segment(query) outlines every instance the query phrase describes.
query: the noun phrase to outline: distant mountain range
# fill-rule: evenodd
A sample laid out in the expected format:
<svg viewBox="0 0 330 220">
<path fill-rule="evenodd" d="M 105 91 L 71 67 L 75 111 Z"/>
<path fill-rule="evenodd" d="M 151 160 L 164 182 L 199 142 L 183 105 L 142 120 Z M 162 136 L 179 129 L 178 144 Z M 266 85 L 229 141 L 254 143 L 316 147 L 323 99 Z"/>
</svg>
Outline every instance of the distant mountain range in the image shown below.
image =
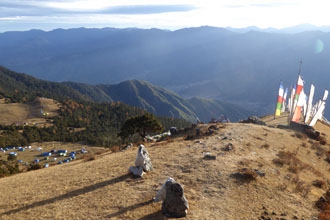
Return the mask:
<svg viewBox="0 0 330 220">
<path fill-rule="evenodd" d="M 307 94 L 310 82 L 316 85 L 316 96 L 321 97 L 324 89 L 329 87 L 330 83 L 329 71 L 330 67 L 328 60 L 330 56 L 330 32 L 314 31 L 298 32 L 306 29 L 305 25 L 288 30 L 260 30 L 253 27 L 243 30 L 210 27 L 188 28 L 172 31 L 153 29 L 139 29 L 135 28 L 119 29 L 112 28 L 94 29 L 87 29 L 83 28 L 63 30 L 59 29 L 47 32 L 36 30 L 21 32 L 8 32 L 0 34 L 0 64 L 15 71 L 29 74 L 40 79 L 58 82 L 68 81 L 98 85 L 116 84 L 128 80 L 143 80 L 172 91 L 185 99 L 200 97 L 238 105 L 242 108 L 257 115 L 273 114 L 274 110 L 280 79 L 286 88 L 295 85 L 298 72 L 300 59 L 302 63 L 301 74 L 306 82 Z M 330 108 L 326 108 L 326 117 L 330 117 Z"/>
<path fill-rule="evenodd" d="M 226 29 L 233 31 L 242 33 L 252 31 L 269 32 L 271 33 L 294 34 L 302 32 L 316 31 L 329 32 L 330 32 L 330 26 L 315 26 L 311 24 L 305 23 L 307 24 L 302 24 L 290 27 L 283 28 L 279 29 L 273 28 L 261 28 L 254 26 L 252 26 L 244 28 L 235 28 L 227 27 Z"/>
<path fill-rule="evenodd" d="M 66 82 L 60 83 L 40 80 L 25 74 L 20 74 L 0 66 L 0 97 L 8 97 L 20 99 L 32 99 L 37 96 L 52 98 L 61 101 L 68 99 L 72 99 L 76 101 L 84 102 L 115 102 L 119 101 L 135 107 L 139 107 L 159 116 L 165 116 L 185 119 L 192 122 L 196 122 L 197 118 L 205 122 L 209 122 L 212 118 L 216 119 L 222 115 L 227 116 L 230 120 L 235 121 L 246 118 L 251 113 L 248 111 L 232 104 L 223 102 L 198 98 L 185 99 L 172 92 L 144 81 L 138 80 L 128 80 L 118 84 L 108 85 L 103 84 L 97 85 L 91 85 L 82 83 Z"/>
</svg>

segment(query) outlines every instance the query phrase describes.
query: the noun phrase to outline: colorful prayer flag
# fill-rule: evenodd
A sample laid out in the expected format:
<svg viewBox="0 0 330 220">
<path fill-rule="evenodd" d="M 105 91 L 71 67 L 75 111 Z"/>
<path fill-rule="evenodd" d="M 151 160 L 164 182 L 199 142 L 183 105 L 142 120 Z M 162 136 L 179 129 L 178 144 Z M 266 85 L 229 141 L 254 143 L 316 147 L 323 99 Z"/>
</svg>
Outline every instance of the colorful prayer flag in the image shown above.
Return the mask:
<svg viewBox="0 0 330 220">
<path fill-rule="evenodd" d="M 286 108 L 286 101 L 288 92 L 288 88 L 286 88 L 283 96 L 282 108 L 282 112 L 285 112 Z"/>
<path fill-rule="evenodd" d="M 306 101 L 306 96 L 303 90 L 300 91 L 300 92 L 298 101 L 292 118 L 292 121 L 297 122 L 299 122 L 301 118 L 302 108 L 304 105 Z"/>
<path fill-rule="evenodd" d="M 276 107 L 275 114 L 275 116 L 280 116 L 282 107 L 283 100 L 284 90 L 282 81 L 281 80 L 280 85 L 278 95 Z"/>
</svg>

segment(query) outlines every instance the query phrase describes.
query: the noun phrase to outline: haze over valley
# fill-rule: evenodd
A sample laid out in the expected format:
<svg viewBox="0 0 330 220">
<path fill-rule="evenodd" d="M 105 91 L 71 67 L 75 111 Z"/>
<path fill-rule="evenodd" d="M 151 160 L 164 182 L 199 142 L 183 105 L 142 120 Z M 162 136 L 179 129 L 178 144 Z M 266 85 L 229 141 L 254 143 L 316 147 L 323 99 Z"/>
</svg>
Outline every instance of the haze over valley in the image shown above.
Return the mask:
<svg viewBox="0 0 330 220">
<path fill-rule="evenodd" d="M 94 85 L 101 84 L 116 84 L 126 80 L 136 79 L 146 81 L 174 92 L 184 98 L 200 97 L 212 99 L 237 105 L 251 113 L 260 116 L 274 113 L 275 104 L 279 82 L 283 81 L 285 87 L 291 87 L 295 84 L 301 60 L 301 74 L 306 83 L 306 93 L 308 93 L 310 82 L 316 86 L 316 97 L 320 97 L 330 82 L 328 75 L 330 64 L 327 60 L 329 56 L 330 33 L 318 31 L 307 31 L 294 33 L 267 31 L 254 28 L 237 30 L 204 26 L 206 27 L 186 28 L 173 31 L 157 29 L 143 29 L 133 28 L 117 29 L 113 28 L 91 29 L 82 28 L 74 29 L 58 29 L 51 31 L 34 30 L 19 32 L 6 32 L 0 34 L 0 64 L 12 70 L 25 73 L 41 79 L 57 82 L 69 81 Z M 329 117 L 329 111 L 326 107 L 325 117 Z M 226 112 L 219 112 L 215 114 L 226 114 Z"/>
</svg>

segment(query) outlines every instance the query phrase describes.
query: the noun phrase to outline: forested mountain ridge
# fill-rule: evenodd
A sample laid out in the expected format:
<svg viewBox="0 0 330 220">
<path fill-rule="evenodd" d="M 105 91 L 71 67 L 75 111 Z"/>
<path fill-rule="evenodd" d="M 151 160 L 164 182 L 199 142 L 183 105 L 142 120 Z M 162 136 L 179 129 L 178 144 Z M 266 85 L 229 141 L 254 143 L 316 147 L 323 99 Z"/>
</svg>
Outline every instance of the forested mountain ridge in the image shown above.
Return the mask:
<svg viewBox="0 0 330 220">
<path fill-rule="evenodd" d="M 45 97 L 57 100 L 64 100 L 71 99 L 80 102 L 122 102 L 128 105 L 140 108 L 159 116 L 165 116 L 183 119 L 194 122 L 197 116 L 201 120 L 208 121 L 221 115 L 225 115 L 233 121 L 243 119 L 251 113 L 234 105 L 212 100 L 208 100 L 199 98 L 189 99 L 184 99 L 172 92 L 153 85 L 145 81 L 137 80 L 130 80 L 122 82 L 118 84 L 110 85 L 101 84 L 97 85 L 90 85 L 82 83 L 66 82 L 53 82 L 37 79 L 26 74 L 16 73 L 1 66 L 0 71 L 1 82 L 0 83 L 0 94 L 3 98 L 9 96 L 14 102 L 22 102 L 32 100 L 36 97 Z M 202 110 L 200 106 L 205 106 Z"/>
</svg>

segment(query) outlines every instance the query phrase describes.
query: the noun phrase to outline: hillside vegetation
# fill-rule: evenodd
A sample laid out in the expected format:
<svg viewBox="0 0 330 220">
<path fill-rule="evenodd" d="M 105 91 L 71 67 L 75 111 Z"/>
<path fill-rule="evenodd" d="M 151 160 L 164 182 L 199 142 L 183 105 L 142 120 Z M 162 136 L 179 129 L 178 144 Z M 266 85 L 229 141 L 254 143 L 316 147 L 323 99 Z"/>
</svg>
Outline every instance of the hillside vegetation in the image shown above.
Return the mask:
<svg viewBox="0 0 330 220">
<path fill-rule="evenodd" d="M 2 80 L 0 82 L 0 98 L 8 98 L 9 102 L 20 103 L 24 103 L 35 100 L 38 96 L 58 100 L 73 100 L 80 103 L 104 103 L 119 102 L 139 108 L 161 117 L 171 117 L 184 119 L 191 122 L 195 122 L 198 116 L 200 120 L 208 122 L 213 118 L 217 118 L 223 114 L 230 118 L 233 121 L 237 121 L 250 115 L 249 111 L 229 103 L 199 98 L 185 99 L 170 91 L 141 80 L 130 80 L 112 85 L 99 84 L 101 85 L 92 85 L 80 83 L 68 82 L 64 82 L 60 83 L 41 80 L 30 76 L 31 75 L 17 73 L 0 66 L 0 76 Z M 204 105 L 204 108 L 199 107 Z"/>
<path fill-rule="evenodd" d="M 316 140 L 301 132 L 288 128 L 280 128 L 252 124 L 228 123 L 226 124 L 201 124 L 179 135 L 161 142 L 144 143 L 148 151 L 153 164 L 154 170 L 137 179 L 128 174 L 128 167 L 134 165 L 138 145 L 116 153 L 107 152 L 96 156 L 95 160 L 87 161 L 81 160 L 44 169 L 23 173 L 0 179 L 0 189 L 2 196 L 0 203 L 0 214 L 2 219 L 129 219 L 133 220 L 166 219 L 161 212 L 161 202 L 157 203 L 152 201 L 157 191 L 168 177 L 172 177 L 184 187 L 184 193 L 189 203 L 188 215 L 184 219 L 247 219 L 314 219 L 324 216 L 320 211 L 319 200 L 328 189 L 330 176 L 328 171 L 330 167 L 328 156 L 330 128 L 326 125 L 318 122 L 316 129 L 321 132 L 321 140 Z M 209 160 L 205 155 L 211 155 L 216 157 Z M 197 135 L 196 128 L 200 131 Z"/>
<path fill-rule="evenodd" d="M 76 102 L 72 100 L 61 102 L 50 99 L 40 98 L 36 98 L 34 101 L 26 104 L 18 103 L 4 103 L 0 104 L 1 110 L 3 114 L 0 120 L 0 147 L 13 146 L 27 146 L 34 142 L 52 141 L 73 142 L 81 142 L 88 145 L 108 147 L 119 146 L 123 144 L 121 138 L 117 135 L 125 121 L 131 117 L 143 115 L 147 113 L 145 110 L 129 106 L 125 104 L 117 102 L 105 103 L 90 103 L 86 102 L 82 103 Z M 175 126 L 180 130 L 190 125 L 190 123 L 182 119 L 160 117 L 158 118 L 166 132 L 170 127 Z M 124 140 L 128 142 L 134 140 Z"/>
</svg>

